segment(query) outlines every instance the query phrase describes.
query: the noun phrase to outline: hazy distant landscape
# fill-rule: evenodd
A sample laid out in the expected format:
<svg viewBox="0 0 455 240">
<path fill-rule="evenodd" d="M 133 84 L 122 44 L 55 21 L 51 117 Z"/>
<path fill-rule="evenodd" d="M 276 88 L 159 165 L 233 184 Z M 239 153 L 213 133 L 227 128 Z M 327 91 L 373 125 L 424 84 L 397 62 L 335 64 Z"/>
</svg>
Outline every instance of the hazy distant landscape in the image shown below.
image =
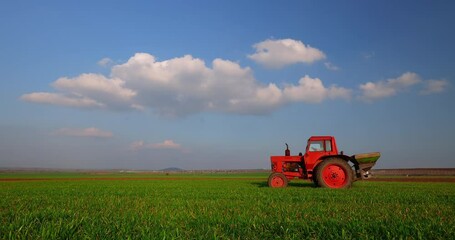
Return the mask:
<svg viewBox="0 0 455 240">
<path fill-rule="evenodd" d="M 0 173 L 28 172 L 32 173 L 47 172 L 75 172 L 98 173 L 140 173 L 144 174 L 149 173 L 216 173 L 253 173 L 257 172 L 270 173 L 270 169 L 216 169 L 194 170 L 187 170 L 175 167 L 171 167 L 169 168 L 154 170 L 148 170 L 144 169 L 138 170 L 130 169 L 124 170 L 126 169 L 65 169 L 43 168 L 0 168 Z M 409 169 L 371 169 L 373 176 L 455 176 L 455 168 L 413 168 Z"/>
</svg>

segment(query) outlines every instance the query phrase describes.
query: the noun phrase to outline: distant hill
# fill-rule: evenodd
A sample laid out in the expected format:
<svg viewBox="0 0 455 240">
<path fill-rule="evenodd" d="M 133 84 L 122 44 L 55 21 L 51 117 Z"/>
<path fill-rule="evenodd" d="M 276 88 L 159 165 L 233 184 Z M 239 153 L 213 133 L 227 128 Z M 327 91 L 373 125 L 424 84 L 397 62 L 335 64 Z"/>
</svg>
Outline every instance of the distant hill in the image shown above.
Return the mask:
<svg viewBox="0 0 455 240">
<path fill-rule="evenodd" d="M 170 167 L 168 168 L 162 169 L 159 171 L 168 172 L 177 172 L 184 171 L 186 170 L 175 167 Z"/>
</svg>

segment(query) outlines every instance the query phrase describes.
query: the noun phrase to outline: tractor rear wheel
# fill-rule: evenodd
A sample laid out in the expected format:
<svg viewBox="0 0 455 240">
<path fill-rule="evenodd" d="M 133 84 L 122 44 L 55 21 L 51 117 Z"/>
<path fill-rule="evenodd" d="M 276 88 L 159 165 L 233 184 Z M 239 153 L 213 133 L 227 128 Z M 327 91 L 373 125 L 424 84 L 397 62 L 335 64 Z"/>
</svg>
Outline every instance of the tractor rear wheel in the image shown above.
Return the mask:
<svg viewBox="0 0 455 240">
<path fill-rule="evenodd" d="M 348 163 L 344 160 L 339 158 L 329 158 L 322 161 L 316 168 L 316 179 L 315 183 L 319 186 L 325 188 L 347 188 L 351 187 L 353 180 L 353 172 L 351 168 Z"/>
<path fill-rule="evenodd" d="M 283 188 L 287 186 L 288 182 L 288 180 L 284 174 L 280 173 L 273 173 L 269 176 L 268 181 L 268 183 L 269 187 L 276 188 Z"/>
</svg>

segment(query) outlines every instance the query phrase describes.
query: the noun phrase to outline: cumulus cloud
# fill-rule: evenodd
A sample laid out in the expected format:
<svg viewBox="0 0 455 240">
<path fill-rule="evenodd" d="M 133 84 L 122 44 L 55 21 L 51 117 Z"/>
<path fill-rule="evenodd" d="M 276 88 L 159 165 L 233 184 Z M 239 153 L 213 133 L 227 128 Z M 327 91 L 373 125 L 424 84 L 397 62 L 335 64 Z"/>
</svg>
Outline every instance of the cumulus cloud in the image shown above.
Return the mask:
<svg viewBox="0 0 455 240">
<path fill-rule="evenodd" d="M 94 108 L 100 108 L 105 106 L 104 104 L 96 101 L 92 99 L 82 96 L 74 94 L 67 94 L 67 95 L 59 93 L 36 92 L 22 95 L 21 99 L 25 101 L 38 103 L 49 104 L 64 106 L 71 107 Z"/>
<path fill-rule="evenodd" d="M 131 99 L 136 95 L 135 91 L 123 87 L 124 81 L 120 79 L 116 78 L 109 79 L 102 75 L 98 74 L 82 74 L 77 77 L 73 78 L 62 77 L 55 81 L 52 85 L 55 89 L 65 92 L 71 93 L 77 96 L 84 96 L 89 99 L 99 102 L 106 103 L 106 105 L 116 108 L 127 108 L 132 105 Z"/>
<path fill-rule="evenodd" d="M 421 78 L 415 73 L 411 72 L 407 72 L 396 78 L 388 79 L 384 81 L 372 82 L 368 82 L 359 86 L 362 93 L 361 98 L 367 101 L 384 98 L 396 95 L 396 94 L 409 88 L 414 85 L 418 84 L 422 82 Z"/>
<path fill-rule="evenodd" d="M 286 96 L 287 88 L 283 89 L 272 83 L 266 85 L 258 82 L 254 77 L 251 69 L 247 67 L 243 68 L 237 63 L 228 60 L 216 59 L 212 62 L 212 68 L 206 66 L 205 62 L 189 55 L 160 62 L 156 61 L 152 55 L 144 53 L 138 53 L 125 64 L 114 66 L 112 70 L 112 76 L 124 80 L 126 86 L 139 92 L 137 99 L 141 105 L 148 106 L 159 111 L 162 115 L 178 115 L 204 111 L 215 111 L 237 113 L 259 114 L 268 112 L 284 104 L 291 102 L 319 102 L 327 98 L 348 98 L 350 92 L 345 89 L 335 87 L 325 88 L 320 79 L 316 79 L 320 92 L 312 92 L 311 78 L 308 76 L 296 86 L 301 90 L 297 94 L 306 95 L 292 98 Z"/>
<path fill-rule="evenodd" d="M 113 137 L 113 133 L 108 131 L 106 131 L 91 127 L 91 128 L 80 129 L 76 128 L 62 128 L 54 131 L 53 134 L 55 135 L 66 136 L 81 137 L 102 138 L 109 138 Z"/>
<path fill-rule="evenodd" d="M 218 59 L 213 60 L 211 68 L 207 66 L 203 60 L 188 55 L 159 62 L 152 55 L 144 53 L 138 53 L 126 63 L 112 67 L 112 76 L 125 80 L 125 86 L 138 91 L 137 102 L 141 105 L 147 106 L 157 111 L 162 115 L 185 115 L 196 112 L 209 111 L 234 112 L 238 113 L 243 112 L 256 113 L 264 111 L 263 105 L 267 105 L 267 109 L 277 102 L 263 102 L 261 97 L 265 95 L 273 95 L 276 89 L 272 86 L 259 84 L 254 77 L 250 68 L 243 68 L 237 63 L 228 60 Z"/>
<path fill-rule="evenodd" d="M 307 75 L 300 79 L 298 85 L 291 85 L 284 88 L 283 93 L 286 99 L 293 102 L 299 102 L 318 103 L 328 98 L 333 99 L 338 98 L 347 99 L 351 99 L 351 90 L 333 85 L 327 88 L 323 85 L 322 81 L 318 78 L 312 78 Z"/>
<path fill-rule="evenodd" d="M 183 116 L 200 112 L 220 112 L 242 114 L 262 114 L 270 112 L 285 104 L 293 102 L 320 102 L 326 99 L 341 98 L 349 98 L 350 90 L 334 86 L 325 87 L 320 79 L 313 79 L 306 75 L 297 85 L 291 85 L 280 87 L 273 83 L 264 84 L 256 80 L 251 69 L 228 60 L 214 59 L 209 67 L 202 59 L 187 55 L 162 61 L 157 61 L 154 56 L 146 53 L 137 53 L 125 63 L 113 66 L 110 77 L 92 73 L 84 74 L 71 78 L 62 76 L 50 85 L 58 92 L 52 93 L 41 92 L 25 94 L 20 98 L 25 101 L 73 107 L 109 109 L 113 110 L 150 109 L 164 116 Z"/>
<path fill-rule="evenodd" d="M 248 67 L 242 67 L 239 63 L 218 58 L 207 64 L 201 59 L 188 55 L 161 61 L 157 61 L 153 55 L 146 53 L 137 53 L 126 62 L 113 66 L 109 77 L 99 74 L 87 73 L 74 77 L 61 77 L 51 84 L 55 92 L 35 92 L 22 95 L 21 99 L 25 101 L 39 103 L 81 108 L 103 109 L 120 111 L 137 110 L 144 111 L 151 110 L 162 116 L 175 117 L 185 116 L 202 112 L 217 112 L 237 114 L 266 114 L 284 105 L 294 103 L 319 103 L 326 100 L 337 99 L 350 100 L 353 94 L 351 89 L 334 85 L 325 85 L 321 79 L 311 77 L 307 75 L 303 77 L 296 83 L 263 83 L 255 79 L 252 70 Z M 440 80 L 423 81 L 416 73 L 408 72 L 396 78 L 374 82 L 368 82 L 359 86 L 361 95 L 359 98 L 368 101 L 393 96 L 418 84 L 425 84 L 426 88 L 420 92 L 426 94 L 442 92 L 447 86 L 448 82 Z"/>
<path fill-rule="evenodd" d="M 258 63 L 267 67 L 272 68 L 281 68 L 288 65 L 299 63 L 311 63 L 325 58 L 325 54 L 320 50 L 307 45 L 300 41 L 291 39 L 285 39 L 273 40 L 269 39 L 255 44 L 253 46 L 256 51 L 254 54 L 248 55 L 249 58 Z"/>
<path fill-rule="evenodd" d="M 131 143 L 129 148 L 133 151 L 137 151 L 145 149 L 181 149 L 181 145 L 176 143 L 172 140 L 164 140 L 163 142 L 157 143 L 147 143 L 142 140 L 140 140 Z"/>
<path fill-rule="evenodd" d="M 63 77 L 58 79 L 53 83 L 51 85 L 60 93 L 52 93 L 40 92 L 21 95 L 21 99 L 26 101 L 33 102 L 57 105 L 73 107 L 90 108 L 104 108 L 117 109 L 140 108 L 140 106 L 132 102 L 132 98 L 136 95 L 135 91 L 123 87 L 124 83 L 122 80 L 114 78 L 110 79 L 102 75 L 89 73 L 91 74 L 82 74 L 74 78 Z"/>
<path fill-rule="evenodd" d="M 449 82 L 447 80 L 443 79 L 441 80 L 429 80 L 425 81 L 425 87 L 420 93 L 424 95 L 434 94 L 435 93 L 439 93 L 445 91 L 448 86 L 449 86 Z"/>
</svg>

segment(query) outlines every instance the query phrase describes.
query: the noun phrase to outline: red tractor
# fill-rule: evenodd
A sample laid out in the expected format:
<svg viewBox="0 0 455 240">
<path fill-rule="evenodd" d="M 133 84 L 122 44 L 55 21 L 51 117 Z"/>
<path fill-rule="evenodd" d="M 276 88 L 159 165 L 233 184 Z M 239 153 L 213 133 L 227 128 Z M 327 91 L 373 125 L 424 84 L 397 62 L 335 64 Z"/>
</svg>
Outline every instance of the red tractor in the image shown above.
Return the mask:
<svg viewBox="0 0 455 240">
<path fill-rule="evenodd" d="M 366 153 L 349 156 L 344 154 L 343 151 L 339 152 L 334 136 L 313 136 L 308 139 L 305 154 L 300 153 L 296 156 L 291 156 L 288 145 L 286 144 L 285 156 L 271 156 L 271 164 L 272 172 L 268 180 L 268 186 L 275 188 L 286 187 L 289 181 L 295 178 L 304 179 L 310 179 L 314 182 L 316 186 L 327 188 L 349 188 L 354 180 L 367 179 L 370 175 L 369 170 L 373 167 L 380 156 L 379 152 Z"/>
</svg>

